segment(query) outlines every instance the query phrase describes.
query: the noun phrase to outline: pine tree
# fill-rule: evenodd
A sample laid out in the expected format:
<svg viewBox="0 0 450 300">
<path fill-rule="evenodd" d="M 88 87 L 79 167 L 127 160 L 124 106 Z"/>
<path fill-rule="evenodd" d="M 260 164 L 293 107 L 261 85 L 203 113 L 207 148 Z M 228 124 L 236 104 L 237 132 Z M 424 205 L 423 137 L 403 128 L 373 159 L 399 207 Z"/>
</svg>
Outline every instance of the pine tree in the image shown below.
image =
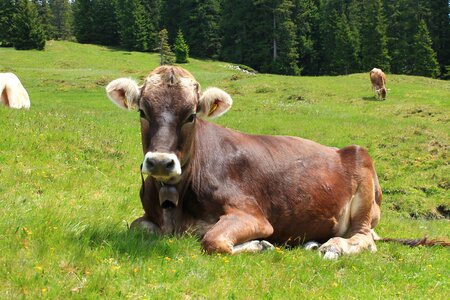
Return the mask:
<svg viewBox="0 0 450 300">
<path fill-rule="evenodd" d="M 334 51 L 336 43 L 336 37 L 337 23 L 338 17 L 341 12 L 342 4 L 337 1 L 331 0 L 321 1 L 320 17 L 319 26 L 319 36 L 316 37 L 320 46 L 319 57 L 319 74 L 323 75 L 327 74 L 335 74 L 335 70 L 333 68 L 334 55 Z"/>
<path fill-rule="evenodd" d="M 68 0 L 49 0 L 49 4 L 52 11 L 53 17 L 54 15 L 53 21 L 53 25 L 55 28 L 55 34 L 53 38 L 61 40 L 67 40 L 71 38 L 73 34 L 72 26 L 73 22 L 73 18 L 71 5 Z"/>
<path fill-rule="evenodd" d="M 250 38 L 249 28 L 248 24 L 249 20 L 247 12 L 253 9 L 251 0 L 228 0 L 223 2 L 222 7 L 222 11 L 221 28 L 223 36 L 223 45 L 221 53 L 221 57 L 223 60 L 238 63 L 245 63 L 255 68 L 259 69 L 256 63 L 252 63 L 247 59 L 252 49 L 251 43 L 249 42 Z"/>
<path fill-rule="evenodd" d="M 186 28 L 180 28 L 180 23 L 183 16 L 182 16 L 184 5 L 182 5 L 182 0 L 165 0 L 162 5 L 161 10 L 162 19 L 160 28 L 164 28 L 168 31 L 169 35 L 169 41 L 171 44 L 175 40 L 177 31 L 180 29 L 184 30 Z M 159 31 L 158 33 L 158 41 L 159 39 Z"/>
<path fill-rule="evenodd" d="M 150 50 L 148 43 L 148 32 L 146 22 L 146 12 L 144 7 L 139 0 L 119 0 L 118 7 L 120 14 L 118 17 L 120 25 L 119 30 L 121 45 L 129 50 L 146 51 Z"/>
<path fill-rule="evenodd" d="M 150 51 L 158 47 L 159 35 L 159 30 L 161 26 L 162 0 L 141 0 L 146 13 L 146 18 L 147 44 Z"/>
<path fill-rule="evenodd" d="M 94 20 L 95 12 L 93 11 L 92 0 L 76 0 L 73 7 L 74 21 L 74 33 L 76 38 L 79 43 L 92 43 L 93 41 L 92 32 L 92 28 L 94 28 Z"/>
<path fill-rule="evenodd" d="M 362 67 L 363 71 L 367 71 L 375 67 L 381 68 L 384 72 L 390 72 L 390 58 L 388 54 L 386 27 L 386 23 L 381 2 L 381 0 L 364 0 L 364 18 L 361 33 L 361 45 Z"/>
<path fill-rule="evenodd" d="M 298 57 L 296 37 L 296 27 L 291 17 L 292 13 L 291 12 L 294 6 L 291 0 L 280 0 L 277 6 L 274 10 L 274 40 L 273 62 L 272 71 L 276 73 L 292 75 L 299 75 L 301 70 L 298 66 Z"/>
<path fill-rule="evenodd" d="M 354 53 L 353 62 L 352 61 L 353 70 L 350 72 L 362 72 L 361 63 L 361 30 L 362 30 L 361 26 L 363 18 L 362 14 L 363 10 L 361 6 L 362 4 L 360 0 L 350 0 L 346 8 L 346 14 L 350 31 L 352 49 Z"/>
<path fill-rule="evenodd" d="M 11 0 L 0 0 L 0 37 L 0 47 L 8 47 L 12 46 L 12 35 L 13 21 L 15 10 L 14 2 Z"/>
<path fill-rule="evenodd" d="M 119 37 L 118 30 L 119 30 L 117 13 L 117 1 L 113 0 L 95 0 L 91 2 L 91 11 L 90 15 L 93 16 L 92 20 L 93 26 L 91 29 L 87 28 L 88 32 L 91 33 L 91 42 L 96 44 L 107 45 L 119 45 Z"/>
<path fill-rule="evenodd" d="M 274 8 L 274 4 L 273 0 L 260 0 L 256 1 L 250 0 L 228 0 L 223 2 L 222 13 L 222 19 L 223 45 L 221 53 L 224 60 L 244 64 L 261 71 L 270 71 L 273 63 L 273 51 L 274 31 L 273 26 Z"/>
<path fill-rule="evenodd" d="M 160 65 L 170 65 L 174 64 L 175 60 L 175 56 L 170 47 L 168 40 L 168 33 L 166 29 L 162 29 L 159 33 L 159 44 L 160 44 L 158 49 L 160 54 Z"/>
<path fill-rule="evenodd" d="M 53 24 L 53 21 L 54 17 L 51 10 L 47 0 L 36 0 L 32 1 L 34 2 L 37 8 L 45 34 L 46 38 L 46 40 L 48 40 L 52 39 L 55 35 L 55 30 L 56 30 Z"/>
<path fill-rule="evenodd" d="M 433 48 L 437 54 L 438 62 L 440 63 L 441 73 L 444 74 L 446 65 L 450 65 L 450 2 L 447 0 L 437 0 L 433 1 L 429 1 L 428 4 L 429 4 L 430 16 L 428 24 L 429 31 L 433 42 Z"/>
<path fill-rule="evenodd" d="M 295 0 L 295 6 L 292 17 L 297 29 L 296 35 L 297 41 L 297 51 L 299 55 L 298 64 L 302 70 L 302 74 L 307 75 L 316 75 L 318 72 L 318 43 L 316 37 L 318 36 L 319 26 L 319 14 L 318 3 L 314 0 Z"/>
<path fill-rule="evenodd" d="M 412 69 L 412 74 L 417 75 L 431 77 L 437 77 L 439 74 L 439 65 L 436 58 L 436 54 L 432 47 L 432 41 L 425 22 L 423 19 L 419 24 L 417 33 L 414 37 L 414 44 L 413 48 L 414 58 L 414 63 Z"/>
<path fill-rule="evenodd" d="M 41 24 L 39 16 L 35 5 L 27 0 L 18 0 L 16 4 L 16 12 L 13 19 L 14 22 L 13 27 L 13 37 L 12 41 L 16 49 L 21 50 L 27 50 L 32 49 L 43 50 L 45 46 L 45 34 Z"/>
<path fill-rule="evenodd" d="M 175 42 L 174 46 L 174 50 L 176 58 L 176 63 L 187 63 L 189 60 L 189 48 L 185 41 L 181 30 L 179 30 Z"/>
<path fill-rule="evenodd" d="M 353 36 L 345 14 L 341 12 L 341 16 L 337 16 L 336 12 L 336 27 L 335 46 L 333 50 L 333 54 L 334 58 L 332 62 L 331 70 L 332 70 L 331 74 L 348 74 L 357 71 L 358 66 L 357 64 L 358 60 L 357 49 L 357 45 Z"/>
<path fill-rule="evenodd" d="M 194 55 L 200 57 L 210 57 L 215 59 L 218 58 L 221 50 L 221 40 L 219 24 L 221 17 L 220 0 L 205 0 L 201 1 L 197 0 L 185 0 L 181 2 L 182 4 L 182 14 L 180 17 L 180 27 L 175 30 L 181 29 L 184 33 L 188 43 L 191 55 Z"/>
</svg>

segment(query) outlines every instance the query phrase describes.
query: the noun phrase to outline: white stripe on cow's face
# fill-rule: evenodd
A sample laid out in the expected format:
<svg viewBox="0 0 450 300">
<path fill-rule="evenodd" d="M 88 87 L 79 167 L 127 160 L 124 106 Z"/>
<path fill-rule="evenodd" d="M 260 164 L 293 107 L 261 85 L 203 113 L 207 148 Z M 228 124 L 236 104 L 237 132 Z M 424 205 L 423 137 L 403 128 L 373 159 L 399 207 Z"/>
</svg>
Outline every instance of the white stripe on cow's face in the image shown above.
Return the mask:
<svg viewBox="0 0 450 300">
<path fill-rule="evenodd" d="M 151 176 L 156 180 L 161 182 L 173 184 L 177 183 L 180 179 L 182 171 L 180 162 L 178 158 L 175 154 L 171 153 L 151 152 L 146 152 L 142 166 L 142 173 L 147 174 Z"/>
</svg>

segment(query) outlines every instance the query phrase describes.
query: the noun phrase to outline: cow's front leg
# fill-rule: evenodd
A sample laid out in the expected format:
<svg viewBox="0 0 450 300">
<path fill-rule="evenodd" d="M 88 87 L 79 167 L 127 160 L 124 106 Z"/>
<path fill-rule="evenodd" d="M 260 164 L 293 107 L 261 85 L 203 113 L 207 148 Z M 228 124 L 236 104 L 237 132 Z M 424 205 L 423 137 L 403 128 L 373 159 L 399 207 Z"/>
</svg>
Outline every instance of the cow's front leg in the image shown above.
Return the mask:
<svg viewBox="0 0 450 300">
<path fill-rule="evenodd" d="M 146 233 L 151 234 L 161 234 L 161 230 L 159 226 L 158 226 L 152 222 L 145 215 L 142 217 L 138 218 L 132 222 L 130 226 L 130 230 L 136 229 L 140 229 L 145 231 Z"/>
<path fill-rule="evenodd" d="M 234 254 L 245 252 L 256 252 L 272 248 L 274 247 L 269 242 L 256 240 L 265 238 L 273 234 L 273 228 L 266 218 L 260 214 L 252 215 L 247 213 L 237 212 L 233 212 L 221 217 L 219 221 L 206 233 L 202 240 L 202 245 L 205 250 L 210 253 L 216 252 Z"/>
</svg>

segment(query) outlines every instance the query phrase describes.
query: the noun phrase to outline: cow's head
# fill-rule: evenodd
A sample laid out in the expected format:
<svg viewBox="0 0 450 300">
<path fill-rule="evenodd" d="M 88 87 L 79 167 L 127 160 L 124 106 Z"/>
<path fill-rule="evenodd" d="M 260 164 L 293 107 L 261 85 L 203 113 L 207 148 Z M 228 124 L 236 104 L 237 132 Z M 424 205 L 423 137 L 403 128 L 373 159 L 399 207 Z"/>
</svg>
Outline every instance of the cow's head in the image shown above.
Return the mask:
<svg viewBox="0 0 450 300">
<path fill-rule="evenodd" d="M 382 100 L 385 100 L 386 99 L 387 89 L 384 87 L 381 88 L 376 90 L 377 93 Z"/>
<path fill-rule="evenodd" d="M 183 168 L 189 160 L 192 150 L 195 127 L 197 117 L 204 117 L 215 118 L 225 113 L 232 106 L 232 99 L 227 93 L 217 88 L 210 88 L 202 93 L 199 84 L 189 72 L 181 68 L 173 66 L 161 66 L 154 70 L 145 80 L 144 84 L 139 87 L 136 82 L 130 79 L 122 78 L 110 82 L 106 88 L 108 97 L 121 108 L 140 112 L 142 144 L 144 153 L 144 158 L 141 171 L 148 174 L 161 183 L 173 184 L 179 182 L 182 176 Z"/>
<path fill-rule="evenodd" d="M 380 94 L 382 99 L 385 100 L 386 98 L 387 91 L 385 87 L 382 87 L 380 90 Z"/>
</svg>

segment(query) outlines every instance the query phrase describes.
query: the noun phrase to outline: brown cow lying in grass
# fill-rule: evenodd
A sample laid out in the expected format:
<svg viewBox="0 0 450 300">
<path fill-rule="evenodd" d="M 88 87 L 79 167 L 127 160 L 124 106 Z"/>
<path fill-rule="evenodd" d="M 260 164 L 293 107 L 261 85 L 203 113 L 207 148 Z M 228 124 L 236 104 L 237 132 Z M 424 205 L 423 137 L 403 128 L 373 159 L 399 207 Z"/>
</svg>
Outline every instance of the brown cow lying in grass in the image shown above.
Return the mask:
<svg viewBox="0 0 450 300">
<path fill-rule="evenodd" d="M 224 114 L 232 105 L 232 98 L 221 89 L 211 88 L 202 92 L 199 84 L 189 72 L 179 67 L 164 66 L 156 69 L 146 78 L 142 86 L 129 79 L 123 78 L 112 81 L 106 88 L 108 97 L 121 108 L 138 111 L 140 115 L 142 143 L 144 156 L 141 171 L 149 175 L 143 183 L 140 195 L 145 215 L 131 223 L 132 228 L 140 227 L 151 233 L 166 234 L 193 232 L 201 238 L 203 248 L 208 252 L 222 252 L 227 253 L 254 252 L 273 247 L 270 243 L 302 244 L 313 240 L 325 243 L 318 248 L 325 258 L 335 258 L 341 255 L 358 253 L 363 250 L 376 251 L 374 228 L 380 219 L 381 190 L 373 164 L 367 150 L 358 146 L 351 146 L 340 149 L 323 146 L 315 142 L 297 137 L 250 135 L 219 126 L 206 120 Z"/>
<path fill-rule="evenodd" d="M 28 109 L 30 108 L 30 101 L 29 96 L 27 92 L 16 75 L 12 73 L 0 73 L 0 102 L 6 106 L 13 108 L 19 109 L 23 108 Z"/>
</svg>

